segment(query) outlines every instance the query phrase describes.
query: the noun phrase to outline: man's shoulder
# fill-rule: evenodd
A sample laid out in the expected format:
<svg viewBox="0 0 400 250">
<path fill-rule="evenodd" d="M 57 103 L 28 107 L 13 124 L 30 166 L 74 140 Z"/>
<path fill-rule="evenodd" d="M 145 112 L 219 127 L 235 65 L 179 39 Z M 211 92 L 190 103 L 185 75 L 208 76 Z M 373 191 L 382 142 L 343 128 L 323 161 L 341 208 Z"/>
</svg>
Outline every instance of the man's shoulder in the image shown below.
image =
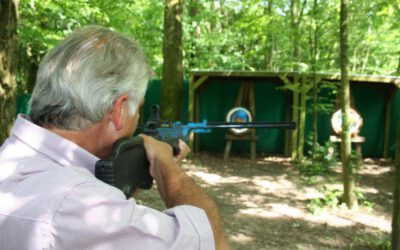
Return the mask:
<svg viewBox="0 0 400 250">
<path fill-rule="evenodd" d="M 73 166 L 73 162 L 61 161 L 54 155 L 48 154 L 52 149 L 47 145 L 46 150 L 35 149 L 20 140 L 14 136 L 8 139 L 0 149 L 0 190 L 4 188 L 14 188 L 18 186 L 25 187 L 27 184 L 26 192 L 32 193 L 39 187 L 49 188 L 47 190 L 56 190 L 65 192 L 68 188 L 79 184 L 83 182 L 97 182 L 98 180 L 83 166 Z M 66 158 L 71 158 L 78 157 L 72 152 L 64 152 L 59 156 L 68 155 Z M 31 188 L 28 187 L 32 182 L 37 183 Z M 11 183 L 15 186 L 10 187 Z M 62 164 L 66 162 L 66 166 Z"/>
<path fill-rule="evenodd" d="M 83 167 L 78 166 L 74 167 L 68 166 L 63 166 L 45 156 L 36 153 L 31 155 L 25 153 L 18 156 L 12 157 L 0 157 L 0 188 L 7 184 L 9 181 L 17 185 L 25 184 L 30 185 L 32 181 L 39 185 L 34 186 L 72 186 L 84 182 L 97 180 L 88 170 Z M 26 191 L 30 192 L 33 190 L 29 189 Z"/>
<path fill-rule="evenodd" d="M 16 246 L 21 242 L 39 242 L 37 246 L 30 249 L 43 249 L 42 243 L 46 249 L 48 245 L 54 244 L 54 235 L 59 235 L 63 236 L 67 234 L 56 232 L 62 228 L 68 231 L 70 226 L 70 221 L 60 219 L 60 213 L 63 215 L 71 213 L 82 213 L 81 204 L 75 205 L 79 202 L 85 204 L 89 201 L 104 196 L 102 191 L 111 189 L 112 188 L 96 179 L 88 170 L 82 167 L 64 167 L 46 158 L 34 156 L 0 161 L 0 223 L 5 234 L 0 236 L 0 241 L 7 238 L 12 240 L 11 244 Z M 21 238 L 14 239 L 15 235 Z M 114 189 L 113 194 L 118 193 Z M 77 225 L 82 226 L 81 221 Z"/>
<path fill-rule="evenodd" d="M 13 161 L 9 160 L 1 161 L 0 168 L 1 177 L 0 182 L 0 204 L 6 201 L 11 205 L 1 212 L 3 214 L 7 214 L 47 222 L 51 220 L 52 215 L 70 192 L 81 185 L 92 186 L 107 188 L 107 186 L 98 180 L 86 169 L 82 167 L 64 167 L 47 159 L 40 157 L 24 157 Z M 16 210 L 13 206 L 18 204 L 18 207 L 34 209 L 37 212 L 31 212 L 27 209 L 22 209 Z M 42 216 L 39 218 L 34 218 L 39 212 Z"/>
</svg>

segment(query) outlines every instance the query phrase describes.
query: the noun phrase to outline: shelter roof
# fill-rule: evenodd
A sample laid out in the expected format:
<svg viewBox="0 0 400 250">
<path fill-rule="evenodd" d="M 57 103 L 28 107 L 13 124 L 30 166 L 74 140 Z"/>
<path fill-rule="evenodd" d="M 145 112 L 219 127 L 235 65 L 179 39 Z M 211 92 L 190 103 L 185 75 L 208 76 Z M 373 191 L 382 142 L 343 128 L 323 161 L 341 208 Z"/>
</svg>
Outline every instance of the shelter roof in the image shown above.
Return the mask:
<svg viewBox="0 0 400 250">
<path fill-rule="evenodd" d="M 237 77 L 235 78 L 248 77 L 260 78 L 269 77 L 277 77 L 284 76 L 288 77 L 301 76 L 312 76 L 312 73 L 304 72 L 278 71 L 280 72 L 260 71 L 240 71 L 234 70 L 216 71 L 198 70 L 194 70 L 189 72 L 192 77 L 199 77 L 203 76 L 212 77 Z M 373 83 L 377 83 L 392 84 L 399 88 L 400 88 L 400 76 L 369 75 L 355 74 L 349 74 L 349 81 L 354 82 Z M 328 80 L 336 81 L 340 81 L 340 73 L 316 73 L 316 76 L 321 79 Z"/>
</svg>

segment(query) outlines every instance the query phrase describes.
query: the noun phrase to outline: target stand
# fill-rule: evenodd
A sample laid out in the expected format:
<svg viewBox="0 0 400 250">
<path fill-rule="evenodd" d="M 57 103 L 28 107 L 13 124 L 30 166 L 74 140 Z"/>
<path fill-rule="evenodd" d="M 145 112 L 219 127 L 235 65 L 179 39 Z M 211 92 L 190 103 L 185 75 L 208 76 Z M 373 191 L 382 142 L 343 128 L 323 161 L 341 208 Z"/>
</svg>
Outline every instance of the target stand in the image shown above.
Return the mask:
<svg viewBox="0 0 400 250">
<path fill-rule="evenodd" d="M 235 102 L 235 108 L 231 109 L 228 113 L 226 119 L 227 122 L 252 122 L 254 117 L 255 111 L 255 104 L 253 82 L 245 82 L 240 85 L 239 93 Z M 256 160 L 256 145 L 258 138 L 255 134 L 255 129 L 230 129 L 228 133 L 225 136 L 226 143 L 224 155 L 224 161 L 228 160 L 232 145 L 233 141 L 241 141 L 242 143 L 246 141 L 250 141 L 250 151 L 251 160 Z"/>
</svg>

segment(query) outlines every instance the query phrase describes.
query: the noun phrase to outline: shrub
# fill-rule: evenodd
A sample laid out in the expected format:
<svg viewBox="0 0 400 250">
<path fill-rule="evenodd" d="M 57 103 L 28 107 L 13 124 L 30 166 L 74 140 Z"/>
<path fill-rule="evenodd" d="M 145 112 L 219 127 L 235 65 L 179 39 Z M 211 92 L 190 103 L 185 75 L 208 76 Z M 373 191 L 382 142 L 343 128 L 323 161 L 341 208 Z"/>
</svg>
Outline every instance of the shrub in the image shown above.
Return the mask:
<svg viewBox="0 0 400 250">
<path fill-rule="evenodd" d="M 327 140 L 323 146 L 317 143 L 315 147 L 315 151 L 313 157 L 309 158 L 305 158 L 303 161 L 298 164 L 299 170 L 302 175 L 311 176 L 320 175 L 325 174 L 330 172 L 333 166 L 337 165 L 337 149 L 335 144 Z M 307 141 L 307 144 L 312 148 L 313 135 L 311 135 Z M 312 152 L 310 151 L 307 153 L 312 157 Z"/>
</svg>

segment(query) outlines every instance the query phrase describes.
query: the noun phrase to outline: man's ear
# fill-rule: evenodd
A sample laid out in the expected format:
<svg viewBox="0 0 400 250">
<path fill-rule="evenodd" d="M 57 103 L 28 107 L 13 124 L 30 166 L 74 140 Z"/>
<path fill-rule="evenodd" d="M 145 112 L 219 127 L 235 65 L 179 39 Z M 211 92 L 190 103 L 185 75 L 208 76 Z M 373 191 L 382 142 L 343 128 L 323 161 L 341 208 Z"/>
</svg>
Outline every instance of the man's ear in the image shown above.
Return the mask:
<svg viewBox="0 0 400 250">
<path fill-rule="evenodd" d="M 120 130 L 123 126 L 124 118 L 126 110 L 126 105 L 128 105 L 128 96 L 126 95 L 122 95 L 114 102 L 113 107 L 111 113 L 111 119 L 115 126 L 116 130 Z"/>
</svg>

